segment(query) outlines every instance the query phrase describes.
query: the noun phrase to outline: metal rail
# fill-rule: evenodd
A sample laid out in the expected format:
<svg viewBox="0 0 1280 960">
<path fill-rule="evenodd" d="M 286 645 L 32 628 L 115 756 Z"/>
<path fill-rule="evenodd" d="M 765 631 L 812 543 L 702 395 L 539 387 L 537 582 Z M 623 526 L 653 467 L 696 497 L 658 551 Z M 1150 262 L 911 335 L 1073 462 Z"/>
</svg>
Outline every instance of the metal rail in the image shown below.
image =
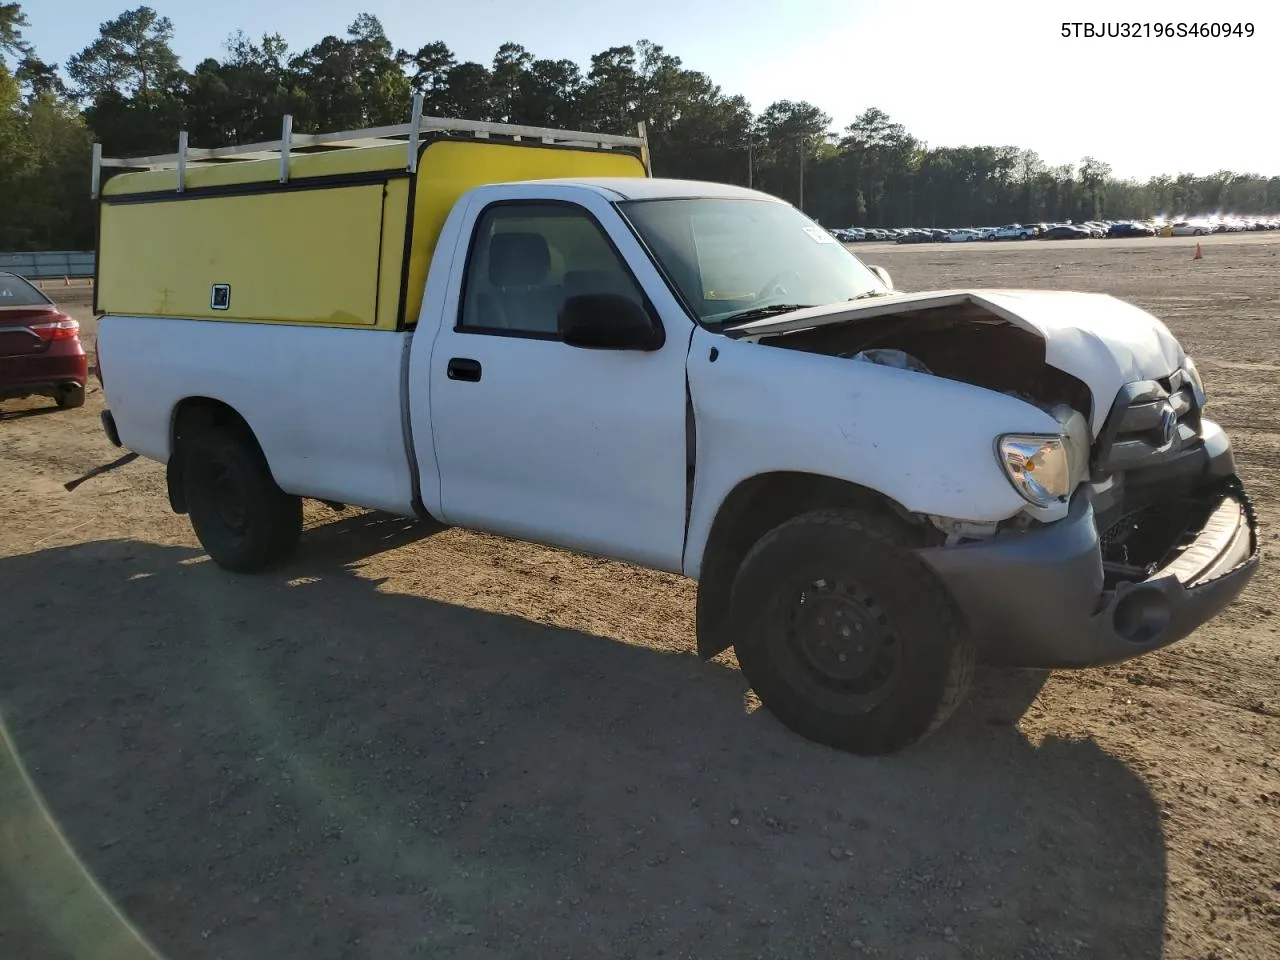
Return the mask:
<svg viewBox="0 0 1280 960">
<path fill-rule="evenodd" d="M 618 147 L 638 148 L 646 171 L 651 173 L 649 150 L 645 125 L 640 123 L 637 136 L 592 133 L 501 123 L 422 116 L 423 96 L 419 94 L 413 98 L 412 119 L 409 123 L 320 134 L 293 133 L 293 116 L 288 114 L 283 117 L 281 138 L 277 140 L 215 148 L 196 148 L 189 145 L 187 131 L 180 131 L 178 153 L 130 158 L 104 157 L 101 143 L 94 142 L 91 179 L 91 197 L 96 199 L 100 194 L 102 169 L 118 168 L 136 171 L 177 170 L 177 192 L 185 191 L 187 170 L 196 166 L 278 159 L 280 166 L 279 181 L 288 182 L 290 161 L 294 150 L 313 147 L 351 149 L 402 144 L 406 149 L 406 170 L 416 173 L 420 139 L 423 132 L 468 133 L 479 139 L 502 137 L 517 141 L 534 140 L 546 144 L 608 150 Z"/>
</svg>

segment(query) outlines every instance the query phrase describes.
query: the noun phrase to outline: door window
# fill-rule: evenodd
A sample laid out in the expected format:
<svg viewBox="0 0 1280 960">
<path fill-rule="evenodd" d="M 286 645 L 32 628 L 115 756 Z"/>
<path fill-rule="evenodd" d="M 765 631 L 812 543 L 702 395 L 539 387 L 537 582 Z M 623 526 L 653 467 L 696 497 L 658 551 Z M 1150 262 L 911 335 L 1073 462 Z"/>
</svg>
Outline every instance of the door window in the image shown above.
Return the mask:
<svg viewBox="0 0 1280 960">
<path fill-rule="evenodd" d="M 461 332 L 485 332 L 517 334 L 547 339 L 558 339 L 558 318 L 565 299 L 573 295 L 605 293 L 624 295 L 644 306 L 644 297 L 635 279 L 600 227 L 586 210 L 570 204 L 540 203 L 498 204 L 484 210 L 477 222 L 468 261 L 457 330 Z"/>
</svg>

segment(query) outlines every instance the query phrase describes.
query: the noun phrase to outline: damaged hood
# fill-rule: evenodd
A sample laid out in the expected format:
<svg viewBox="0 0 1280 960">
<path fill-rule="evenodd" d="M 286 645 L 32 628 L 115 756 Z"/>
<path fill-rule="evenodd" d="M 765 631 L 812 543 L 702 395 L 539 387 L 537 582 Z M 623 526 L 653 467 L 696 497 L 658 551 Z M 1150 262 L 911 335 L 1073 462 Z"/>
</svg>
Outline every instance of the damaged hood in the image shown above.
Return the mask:
<svg viewBox="0 0 1280 960">
<path fill-rule="evenodd" d="M 1093 431 L 1096 435 L 1122 385 L 1136 380 L 1159 379 L 1169 375 L 1184 362 L 1183 348 L 1161 320 L 1132 304 L 1104 294 L 1037 290 L 954 290 L 904 294 L 896 293 L 854 304 L 844 303 L 811 308 L 735 327 L 727 332 L 736 338 L 756 336 L 970 302 L 980 306 L 1008 322 L 1039 335 L 1046 343 L 1045 362 L 1083 381 L 1094 395 Z"/>
</svg>

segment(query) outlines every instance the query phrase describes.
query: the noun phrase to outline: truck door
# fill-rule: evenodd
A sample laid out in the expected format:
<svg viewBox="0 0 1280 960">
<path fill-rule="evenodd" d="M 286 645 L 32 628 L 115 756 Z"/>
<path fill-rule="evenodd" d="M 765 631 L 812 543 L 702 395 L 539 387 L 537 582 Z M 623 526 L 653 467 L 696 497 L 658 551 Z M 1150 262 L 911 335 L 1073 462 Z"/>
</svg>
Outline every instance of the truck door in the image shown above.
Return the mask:
<svg viewBox="0 0 1280 960">
<path fill-rule="evenodd" d="M 546 199 L 528 199 L 528 185 L 522 198 L 472 203 L 470 240 L 458 248 L 440 328 L 430 353 L 429 410 L 440 489 L 439 511 L 447 523 L 624 560 L 674 572 L 681 571 L 686 509 L 686 362 L 692 328 L 638 244 L 604 198 L 546 187 Z M 557 317 L 565 298 L 580 293 L 618 293 L 633 299 L 665 322 L 665 342 L 656 350 L 589 349 L 566 345 L 559 336 Z"/>
</svg>

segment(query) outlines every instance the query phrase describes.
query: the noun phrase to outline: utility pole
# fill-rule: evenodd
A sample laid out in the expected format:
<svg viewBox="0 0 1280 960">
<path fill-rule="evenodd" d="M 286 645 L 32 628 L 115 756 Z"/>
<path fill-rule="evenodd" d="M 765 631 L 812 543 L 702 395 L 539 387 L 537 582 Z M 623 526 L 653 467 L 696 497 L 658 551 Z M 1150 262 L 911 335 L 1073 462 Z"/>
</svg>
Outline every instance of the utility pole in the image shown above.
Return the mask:
<svg viewBox="0 0 1280 960">
<path fill-rule="evenodd" d="M 753 154 L 754 144 L 754 135 L 749 129 L 747 134 L 748 144 L 748 188 L 753 188 L 754 162 Z"/>
</svg>

